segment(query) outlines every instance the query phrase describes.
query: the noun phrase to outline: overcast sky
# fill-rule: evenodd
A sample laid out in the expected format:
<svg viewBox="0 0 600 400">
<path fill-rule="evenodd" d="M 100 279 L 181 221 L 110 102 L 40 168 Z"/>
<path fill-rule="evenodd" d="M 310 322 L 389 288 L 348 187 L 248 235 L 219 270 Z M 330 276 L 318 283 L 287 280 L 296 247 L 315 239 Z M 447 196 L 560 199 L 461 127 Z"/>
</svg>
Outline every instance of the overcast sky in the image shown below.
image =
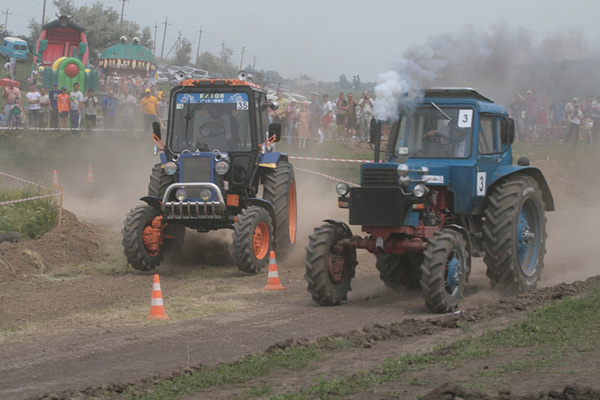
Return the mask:
<svg viewBox="0 0 600 400">
<path fill-rule="evenodd" d="M 202 27 L 200 51 L 220 52 L 222 43 L 234 50 L 233 60 L 239 65 L 244 46 L 244 66 L 252 63 L 255 56 L 257 69 L 276 70 L 285 78 L 298 78 L 302 73 L 326 81 L 337 80 L 342 72 L 349 78 L 359 74 L 362 81 L 377 81 L 377 75 L 390 69 L 395 58 L 401 55 L 408 46 L 425 44 L 429 38 L 447 32 L 452 33 L 466 27 L 484 31 L 493 25 L 506 24 L 509 29 L 529 29 L 536 39 L 555 34 L 579 32 L 591 44 L 600 43 L 600 0 L 504 0 L 500 1 L 478 0 L 303 0 L 299 1 L 271 0 L 125 0 L 124 18 L 152 28 L 153 35 L 157 24 L 157 56 L 161 53 L 165 16 L 169 23 L 165 40 L 165 55 L 176 40 L 179 32 L 193 43 L 192 60 L 196 54 L 199 32 Z M 8 7 L 8 29 L 15 34 L 28 34 L 27 24 L 30 18 L 41 21 L 44 0 L 4 0 L 1 7 L 2 24 Z M 46 12 L 46 22 L 54 20 L 55 6 L 48 0 Z M 122 0 L 104 0 L 103 4 L 121 12 Z M 94 3 L 86 0 L 75 0 L 76 5 Z"/>
</svg>

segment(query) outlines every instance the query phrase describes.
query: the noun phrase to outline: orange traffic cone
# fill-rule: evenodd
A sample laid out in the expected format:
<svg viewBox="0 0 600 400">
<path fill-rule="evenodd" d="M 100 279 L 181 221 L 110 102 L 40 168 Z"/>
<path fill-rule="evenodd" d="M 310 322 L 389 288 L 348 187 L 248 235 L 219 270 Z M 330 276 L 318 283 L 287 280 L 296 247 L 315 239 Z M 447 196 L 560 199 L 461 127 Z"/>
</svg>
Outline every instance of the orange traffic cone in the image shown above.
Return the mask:
<svg viewBox="0 0 600 400">
<path fill-rule="evenodd" d="M 169 317 L 165 314 L 164 307 L 160 285 L 159 276 L 158 274 L 154 274 L 153 285 L 153 290 L 152 294 L 150 316 L 149 314 L 148 319 L 168 319 Z"/>
<path fill-rule="evenodd" d="M 89 165 L 88 173 L 87 178 L 87 182 L 89 183 L 93 183 L 94 181 L 93 175 L 92 172 L 92 165 Z"/>
<path fill-rule="evenodd" d="M 59 187 L 57 175 L 57 171 L 55 169 L 53 172 L 52 188 L 57 189 L 59 189 Z"/>
<path fill-rule="evenodd" d="M 281 285 L 279 280 L 276 261 L 275 257 L 275 253 L 272 249 L 269 257 L 268 280 L 267 285 L 262 289 L 267 290 L 285 290 L 286 288 Z"/>
</svg>

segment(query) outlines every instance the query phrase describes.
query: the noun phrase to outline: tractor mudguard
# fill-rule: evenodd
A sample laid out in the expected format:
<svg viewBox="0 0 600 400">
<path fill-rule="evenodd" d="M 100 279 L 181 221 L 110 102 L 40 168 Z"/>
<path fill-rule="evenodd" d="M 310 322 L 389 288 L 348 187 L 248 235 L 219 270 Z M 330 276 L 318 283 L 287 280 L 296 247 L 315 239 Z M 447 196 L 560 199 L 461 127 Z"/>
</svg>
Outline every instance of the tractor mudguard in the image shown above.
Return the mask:
<svg viewBox="0 0 600 400">
<path fill-rule="evenodd" d="M 352 237 L 352 232 L 348 225 L 341 221 L 342 220 L 334 219 L 325 219 L 324 222 L 328 222 L 328 223 L 337 225 L 343 228 L 346 237 Z"/>
<path fill-rule="evenodd" d="M 161 210 L 162 203 L 162 199 L 152 196 L 145 196 L 139 199 L 143 201 L 149 205 L 159 210 Z"/>
<path fill-rule="evenodd" d="M 277 164 L 280 160 L 287 161 L 287 154 L 283 154 L 278 152 L 268 152 L 261 155 L 259 163 L 260 167 L 272 168 L 276 168 Z"/>
<path fill-rule="evenodd" d="M 509 176 L 518 173 L 524 174 L 532 177 L 538 184 L 542 192 L 542 197 L 545 204 L 545 211 L 555 211 L 553 197 L 547 182 L 539 168 L 529 166 L 527 167 L 511 165 L 509 166 L 499 166 L 493 175 L 492 175 L 490 184 L 487 189 L 486 195 L 490 193 L 492 188 L 496 182 Z"/>
<path fill-rule="evenodd" d="M 273 234 L 275 246 L 276 249 L 276 242 L 275 238 L 277 237 L 276 232 L 276 216 L 275 211 L 272 204 L 268 201 L 263 199 L 257 198 L 250 198 L 244 201 L 244 206 L 245 208 L 251 205 L 257 206 L 263 208 L 268 212 L 271 219 L 271 223 L 273 228 Z"/>
</svg>

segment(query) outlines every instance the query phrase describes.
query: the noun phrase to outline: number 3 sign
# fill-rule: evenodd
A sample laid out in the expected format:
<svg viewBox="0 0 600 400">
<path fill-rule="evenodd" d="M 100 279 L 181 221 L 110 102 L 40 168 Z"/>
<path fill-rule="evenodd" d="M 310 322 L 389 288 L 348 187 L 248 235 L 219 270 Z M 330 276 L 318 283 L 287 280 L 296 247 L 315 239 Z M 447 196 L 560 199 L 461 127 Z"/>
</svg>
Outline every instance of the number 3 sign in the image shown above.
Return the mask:
<svg viewBox="0 0 600 400">
<path fill-rule="evenodd" d="M 486 186 L 486 173 L 484 172 L 479 172 L 477 173 L 476 194 L 478 196 L 485 196 Z"/>
<path fill-rule="evenodd" d="M 458 126 L 461 128 L 470 128 L 472 125 L 472 120 L 473 110 L 460 110 L 459 113 Z"/>
</svg>

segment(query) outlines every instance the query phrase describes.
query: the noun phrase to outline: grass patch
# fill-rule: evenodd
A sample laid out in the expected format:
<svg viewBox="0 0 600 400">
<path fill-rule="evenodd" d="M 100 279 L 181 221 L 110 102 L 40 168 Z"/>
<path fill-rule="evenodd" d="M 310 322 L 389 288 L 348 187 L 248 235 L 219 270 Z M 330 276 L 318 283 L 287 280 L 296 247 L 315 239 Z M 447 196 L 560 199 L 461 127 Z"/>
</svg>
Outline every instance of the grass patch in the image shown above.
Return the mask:
<svg viewBox="0 0 600 400">
<path fill-rule="evenodd" d="M 0 232 L 11 231 L 17 231 L 23 238 L 32 239 L 39 238 L 57 224 L 58 208 L 54 197 L 28 201 L 0 206 Z M 5 189 L 0 189 L 0 202 L 29 198 L 51 194 L 49 190 L 31 185 L 23 188 Z"/>
</svg>

